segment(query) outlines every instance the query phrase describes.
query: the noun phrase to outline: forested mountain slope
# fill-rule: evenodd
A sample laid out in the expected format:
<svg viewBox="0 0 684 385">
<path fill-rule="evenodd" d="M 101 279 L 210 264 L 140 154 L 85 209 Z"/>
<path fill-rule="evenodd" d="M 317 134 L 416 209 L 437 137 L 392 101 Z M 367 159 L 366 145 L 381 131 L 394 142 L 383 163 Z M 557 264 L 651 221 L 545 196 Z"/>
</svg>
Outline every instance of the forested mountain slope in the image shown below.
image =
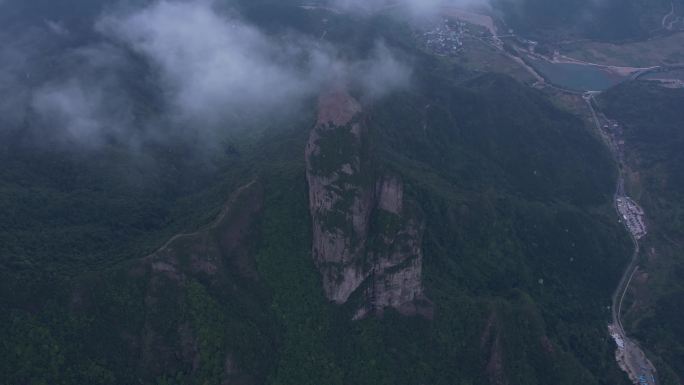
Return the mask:
<svg viewBox="0 0 684 385">
<path fill-rule="evenodd" d="M 624 124 L 624 136 L 631 176 L 627 182 L 630 193 L 637 197 L 648 214 L 650 233 L 645 240 L 640 263 L 643 267 L 630 294 L 626 317 L 629 326 L 640 340 L 661 358 L 661 382 L 679 384 L 684 376 L 684 357 L 682 353 L 681 303 L 684 293 L 681 285 L 682 263 L 681 245 L 684 238 L 681 203 L 684 196 L 684 170 L 683 165 L 684 131 L 681 126 L 683 115 L 681 107 L 684 97 L 682 90 L 665 88 L 651 82 L 635 82 L 617 88 L 605 94 L 600 100 L 608 116 Z"/>
<path fill-rule="evenodd" d="M 493 0 L 494 8 L 500 11 L 504 20 L 514 29 L 544 41 L 584 38 L 612 41 L 620 41 L 646 38 L 655 34 L 668 32 L 662 29 L 662 18 L 671 11 L 672 5 L 680 9 L 684 4 L 678 1 L 660 0 L 607 0 L 603 1 L 585 0 L 571 0 L 554 2 L 539 0 L 523 0 L 519 1 L 503 0 Z"/>
<path fill-rule="evenodd" d="M 266 103 L 236 104 L 253 95 L 243 89 L 238 102 L 214 88 L 222 115 L 177 118 L 184 105 L 163 101 L 176 90 L 194 91 L 195 82 L 152 82 L 166 62 L 150 60 L 149 36 L 158 32 L 142 22 L 145 35 L 102 36 L 105 26 L 88 37 L 125 52 L 124 93 L 127 104 L 124 135 L 114 130 L 87 145 L 55 134 L 58 120 L 42 119 L 35 99 L 17 121 L 3 115 L 0 148 L 0 378 L 11 384 L 511 384 L 624 384 L 627 380 L 614 361 L 614 345 L 606 333 L 610 298 L 630 255 L 631 241 L 614 217 L 612 201 L 616 172 L 608 150 L 582 120 L 551 103 L 543 93 L 502 75 L 469 71 L 417 49 L 407 26 L 382 15 L 367 18 L 328 11 L 241 2 L 242 17 L 267 32 L 237 22 L 219 24 L 206 9 L 160 8 L 174 16 L 218 23 L 222 32 L 241 30 L 243 39 L 228 40 L 244 57 L 266 59 L 269 76 L 250 79 L 272 94 L 290 86 L 296 91 L 277 95 L 297 99 L 287 114 Z M 308 54 L 322 61 L 334 57 L 340 75 L 315 92 L 298 83 Z M 32 63 L 46 79 L 77 62 L 49 55 Z M 214 48 L 189 51 L 164 40 L 175 59 L 215 52 Z M 390 87 L 379 87 L 375 79 L 391 80 L 390 72 L 411 77 Z M 189 103 L 200 111 L 215 100 L 187 91 L 202 102 Z M 240 45 L 245 38 L 263 50 L 256 55 Z M 271 63 L 294 62 L 284 77 Z M 86 80 L 92 82 L 111 73 L 98 67 Z M 198 47 L 223 39 L 193 39 Z M 28 84 L 38 88 L 39 80 L 29 77 Z M 383 73 L 370 64 L 384 62 Z"/>
<path fill-rule="evenodd" d="M 3 357 L 14 357 L 3 364 L 3 376 L 15 382 L 82 383 L 130 383 L 139 378 L 145 383 L 312 383 L 454 383 L 614 383 L 622 378 L 611 358 L 612 345 L 603 332 L 611 292 L 630 245 L 610 214 L 613 171 L 607 152 L 577 119 L 555 108 L 536 93 L 503 76 L 484 75 L 462 84 L 425 72 L 419 91 L 398 94 L 364 107 L 371 156 L 376 172 L 389 172 L 404 183 L 406 199 L 415 201 L 425 220 L 422 283 L 435 311 L 431 317 L 405 317 L 388 310 L 383 317 L 352 321 L 361 296 L 340 307 L 327 303 L 313 262 L 304 159 L 305 140 L 314 121 L 264 136 L 253 146 L 247 146 L 230 173 L 200 184 L 231 198 L 223 221 L 208 234 L 177 239 L 146 259 L 135 242 L 129 243 L 126 262 L 91 272 L 47 275 L 3 260 Z M 44 233 L 44 251 L 39 254 L 58 262 L 73 249 L 65 237 L 52 235 L 49 221 L 26 227 L 27 239 Z M 62 202 L 45 189 L 44 212 L 61 209 Z M 31 244 L 17 236 L 3 243 L 19 251 Z M 94 189 L 90 195 L 115 199 L 116 189 Z M 115 212 L 126 219 L 140 214 L 134 206 Z M 27 174 L 23 171 L 4 176 L 6 183 Z M 69 172 L 80 173 L 85 163 L 72 163 Z M 232 218 L 250 218 L 233 230 Z M 111 217 L 103 215 L 90 222 L 107 224 Z M 24 207 L 15 200 L 11 207 Z"/>
</svg>

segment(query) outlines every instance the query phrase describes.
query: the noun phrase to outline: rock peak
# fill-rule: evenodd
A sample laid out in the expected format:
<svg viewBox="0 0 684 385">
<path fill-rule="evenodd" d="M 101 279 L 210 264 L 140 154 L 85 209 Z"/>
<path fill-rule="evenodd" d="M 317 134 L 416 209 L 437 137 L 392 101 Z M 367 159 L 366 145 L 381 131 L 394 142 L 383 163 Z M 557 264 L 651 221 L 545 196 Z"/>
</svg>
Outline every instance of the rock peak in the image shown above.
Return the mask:
<svg viewBox="0 0 684 385">
<path fill-rule="evenodd" d="M 416 210 L 405 210 L 406 205 L 403 182 L 400 177 L 380 174 L 369 157 L 370 150 L 364 136 L 367 130 L 362 120 L 354 119 L 363 112 L 360 103 L 343 89 L 338 88 L 321 96 L 319 100 L 319 114 L 316 126 L 312 129 L 306 151 L 307 175 L 309 186 L 309 203 L 313 226 L 313 239 L 312 252 L 315 263 L 321 273 L 326 297 L 337 304 L 344 304 L 357 290 L 362 301 L 354 318 L 358 319 L 372 313 L 380 313 L 385 308 L 394 308 L 405 314 L 426 314 L 426 301 L 422 293 L 422 236 L 424 227 L 422 217 L 413 214 Z M 375 238 L 379 242 L 369 242 Z"/>
</svg>

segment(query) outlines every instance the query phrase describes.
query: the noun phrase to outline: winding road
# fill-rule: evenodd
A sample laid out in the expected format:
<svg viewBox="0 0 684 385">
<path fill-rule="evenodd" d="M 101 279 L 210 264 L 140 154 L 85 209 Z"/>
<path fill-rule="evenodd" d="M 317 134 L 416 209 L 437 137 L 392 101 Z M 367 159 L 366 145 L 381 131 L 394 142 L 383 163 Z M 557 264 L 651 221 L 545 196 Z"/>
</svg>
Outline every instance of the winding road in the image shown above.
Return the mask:
<svg viewBox="0 0 684 385">
<path fill-rule="evenodd" d="M 633 278 L 638 268 L 638 260 L 640 248 L 638 239 L 625 224 L 633 243 L 634 248 L 629 262 L 612 297 L 612 303 L 611 307 L 612 319 L 609 330 L 618 347 L 616 351 L 616 359 L 622 370 L 626 372 L 632 382 L 638 385 L 657 385 L 657 379 L 656 370 L 636 341 L 628 337 L 622 325 L 622 305 Z M 547 82 L 543 76 L 523 59 L 517 50 L 515 55 L 506 50 L 496 31 L 496 26 L 487 22 L 484 26 L 491 31 L 493 42 L 479 36 L 472 36 L 491 47 L 500 52 L 526 69 L 537 81 L 535 85 L 553 88 L 563 92 L 574 94 L 579 93 Z M 619 218 L 623 218 L 618 206 L 618 198 L 626 196 L 624 189 L 624 161 L 621 151 L 614 138 L 607 134 L 606 139 L 619 170 L 613 201 L 614 207 Z M 594 98 L 599 92 L 592 91 L 582 94 L 591 112 L 594 122 L 599 133 L 603 133 L 602 123 L 607 121 L 606 117 L 596 107 Z M 650 72 L 663 71 L 663 67 L 637 68 L 628 68 L 605 66 L 587 62 L 573 61 L 578 64 L 595 65 L 618 71 L 628 69 L 633 72 L 629 78 L 634 80 Z M 483 25 L 482 20 L 475 20 L 471 17 L 466 17 L 462 14 L 456 14 L 452 12 L 450 16 L 462 19 L 467 22 Z M 674 15 L 674 5 L 672 12 L 663 18 L 663 24 Z M 526 51 L 522 54 L 531 54 Z"/>
<path fill-rule="evenodd" d="M 657 385 L 657 378 L 655 366 L 650 362 L 636 341 L 628 337 L 622 324 L 622 305 L 627 292 L 638 267 L 638 260 L 640 248 L 637 236 L 632 231 L 625 222 L 625 228 L 629 233 L 634 246 L 630 261 L 621 278 L 617 288 L 613 294 L 611 307 L 612 319 L 609 330 L 618 347 L 616 351 L 616 359 L 622 370 L 626 372 L 632 382 L 638 385 Z M 617 144 L 617 139 L 606 133 L 606 139 L 619 170 L 613 201 L 618 218 L 623 218 L 618 206 L 618 198 L 626 197 L 624 186 L 624 159 L 621 148 Z M 483 43 L 496 49 L 528 70 L 537 80 L 537 84 L 557 89 L 565 93 L 578 94 L 576 92 L 562 88 L 545 81 L 544 77 L 535 69 L 528 65 L 520 56 L 512 54 L 503 49 L 503 44 L 497 44 L 497 40 L 490 44 L 485 39 L 479 38 Z M 594 97 L 601 92 L 589 91 L 582 94 L 591 112 L 594 122 L 599 133 L 603 133 L 602 123 L 609 120 L 596 108 Z M 653 67 L 649 68 L 630 68 L 638 76 L 657 70 L 661 70 L 661 67 Z M 580 64 L 591 65 L 596 64 L 586 62 Z M 619 67 L 605 67 L 607 68 L 620 69 Z"/>
<path fill-rule="evenodd" d="M 675 13 L 675 8 L 674 3 L 675 2 L 671 1 L 671 12 L 665 15 L 662 19 L 661 24 L 662 24 L 662 28 L 668 31 L 672 31 L 673 30 L 673 26 L 678 20 Z"/>
<path fill-rule="evenodd" d="M 625 224 L 633 243 L 634 249 L 629 263 L 621 278 L 617 288 L 613 294 L 611 307 L 612 315 L 612 322 L 609 326 L 609 330 L 618 347 L 616 354 L 616 358 L 620 366 L 628 375 L 631 381 L 639 385 L 657 385 L 657 376 L 655 366 L 650 362 L 636 341 L 628 337 L 622 324 L 622 306 L 624 299 L 634 275 L 638 268 L 638 259 L 640 248 L 639 241 Z M 606 134 L 606 138 L 613 156 L 618 166 L 619 173 L 613 198 L 615 211 L 619 217 L 623 216 L 618 209 L 617 198 L 626 196 L 624 186 L 624 159 L 614 138 Z M 598 92 L 588 92 L 584 94 L 584 98 L 591 112 L 595 124 L 599 132 L 603 133 L 602 126 L 602 121 L 608 121 L 597 109 L 594 99 Z"/>
<path fill-rule="evenodd" d="M 230 197 L 214 220 L 208 224 L 193 232 L 176 234 L 168 240 L 154 252 L 146 257 L 147 258 L 153 257 L 158 253 L 165 251 L 175 242 L 180 239 L 196 237 L 203 232 L 216 227 L 223 221 L 233 206 L 237 198 L 245 191 L 257 183 L 257 179 L 253 179 L 253 180 L 232 192 Z"/>
</svg>

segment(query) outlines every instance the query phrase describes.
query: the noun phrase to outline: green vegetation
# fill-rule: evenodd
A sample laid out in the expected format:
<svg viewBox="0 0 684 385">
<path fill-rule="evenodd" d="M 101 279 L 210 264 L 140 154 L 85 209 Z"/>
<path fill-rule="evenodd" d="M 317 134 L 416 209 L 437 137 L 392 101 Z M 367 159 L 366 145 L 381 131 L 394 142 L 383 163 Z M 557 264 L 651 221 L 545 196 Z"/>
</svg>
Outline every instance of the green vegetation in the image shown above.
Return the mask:
<svg viewBox="0 0 684 385">
<path fill-rule="evenodd" d="M 240 145 L 240 158 L 227 157 L 226 168 L 216 167 L 217 188 L 210 181 L 199 185 L 197 197 L 223 196 L 258 175 L 265 192 L 257 226 L 249 231 L 247 250 L 255 258 L 258 281 L 234 272 L 228 254 L 217 277 L 195 272 L 182 262 L 182 279 L 152 271 L 138 259 L 146 254 L 134 232 L 127 235 L 125 258 L 110 268 L 76 274 L 73 261 L 68 275 L 56 274 L 47 257 L 71 250 L 47 239 L 44 254 L 19 253 L 41 261 L 47 272 L 34 269 L 18 276 L 16 264 L 3 264 L 2 327 L 3 334 L 1 375 L 16 383 L 55 384 L 106 383 L 217 384 L 230 378 L 241 383 L 300 384 L 489 384 L 501 376 L 511 383 L 541 384 L 554 383 L 618 384 L 623 380 L 611 357 L 613 345 L 606 337 L 607 304 L 628 252 L 629 242 L 612 218 L 610 199 L 614 174 L 608 154 L 576 118 L 557 110 L 540 95 L 506 77 L 484 76 L 461 85 L 445 82 L 442 73 L 420 74 L 421 86 L 415 94 L 398 94 L 368 109 L 370 137 L 378 164 L 404 180 L 410 200 L 418 204 L 426 219 L 424 285 L 435 307 L 435 319 L 406 318 L 388 310 L 382 318 L 350 322 L 355 306 L 334 307 L 325 300 L 312 259 L 303 151 L 312 119 L 304 116 L 291 127 L 271 131 L 253 143 Z M 195 223 L 192 218 L 210 218 L 219 211 L 208 202 L 206 211 L 174 215 L 176 226 Z M 10 250 L 21 250 L 31 244 L 15 236 L 2 245 Z M 62 201 L 46 199 L 43 213 L 61 213 Z M 27 230 L 33 235 L 52 230 L 49 220 Z M 379 217 L 378 231 L 395 226 L 391 215 Z M 143 232 L 160 244 L 168 230 Z M 93 196 L 111 197 L 120 189 L 96 189 Z M 19 211 L 31 207 L 17 199 L 7 204 Z M 118 210 L 116 214 L 128 218 L 135 210 Z M 158 201 L 170 209 L 179 201 Z M 195 198 L 185 198 L 191 208 Z M 113 175 L 101 173 L 103 181 Z"/>
<path fill-rule="evenodd" d="M 311 157 L 311 166 L 314 173 L 321 176 L 330 177 L 335 171 L 339 171 L 346 163 L 353 167 L 353 161 L 360 156 L 361 144 L 358 139 L 347 125 L 342 127 L 334 127 L 330 129 L 321 128 L 320 133 L 320 137 L 316 144 L 320 149 L 320 154 Z"/>
<path fill-rule="evenodd" d="M 438 86 L 444 79 L 437 78 L 425 88 L 435 94 L 403 96 L 387 100 L 370 118 L 382 131 L 382 138 L 373 141 L 386 145 L 380 158 L 391 160 L 387 166 L 402 173 L 409 183 L 411 193 L 422 206 L 428 225 L 425 244 L 428 297 L 439 303 L 439 292 L 448 297 L 464 292 L 477 296 L 505 298 L 521 289 L 538 304 L 546 324 L 544 331 L 559 348 L 574 355 L 595 377 L 617 381 L 620 375 L 609 360 L 613 346 L 605 337 L 606 305 L 630 250 L 627 238 L 613 220 L 610 205 L 614 175 L 608 153 L 584 128 L 578 120 L 555 109 L 539 95 L 504 77 L 488 75 L 469 82 L 463 87 Z M 544 367 L 539 363 L 523 383 L 531 383 Z M 425 109 L 428 104 L 424 97 L 443 102 Z M 578 381 L 580 370 L 564 376 Z M 577 366 L 566 361 L 567 368 Z"/>
<path fill-rule="evenodd" d="M 569 0 L 553 2 L 541 0 L 525 0 L 519 1 L 495 0 L 494 5 L 503 13 L 508 24 L 513 28 L 523 33 L 545 41 L 552 41 L 574 36 L 587 37 L 602 40 L 622 40 L 644 38 L 659 30 L 662 17 L 670 11 L 670 0 L 609 0 L 598 2 L 590 0 Z"/>
<path fill-rule="evenodd" d="M 297 178 L 289 178 L 268 173 L 270 184 L 274 189 L 267 194 L 263 223 L 262 243 L 257 258 L 260 273 L 272 289 L 275 296 L 271 305 L 283 328 L 282 346 L 279 351 L 275 375 L 270 379 L 270 383 L 279 385 L 312 384 L 342 384 L 342 373 L 337 364 L 327 340 L 331 334 L 332 310 L 325 300 L 310 253 L 310 227 L 308 217 L 308 202 L 302 164 L 302 170 L 291 175 Z"/>
<path fill-rule="evenodd" d="M 304 157 L 306 141 L 315 120 L 309 109 L 277 122 L 258 122 L 259 129 L 221 138 L 210 152 L 197 143 L 147 146 L 135 153 L 114 143 L 92 152 L 26 147 L 18 131 L 0 141 L 0 322 L 0 378 L 10 384 L 271 384 L 275 385 L 366 384 L 410 385 L 423 384 L 626 384 L 626 380 L 613 361 L 614 346 L 606 332 L 611 294 L 629 255 L 630 241 L 615 219 L 610 202 L 616 174 L 607 151 L 578 118 L 555 108 L 543 95 L 505 76 L 478 75 L 425 56 L 400 39 L 407 32 L 383 17 L 365 23 L 345 16 L 329 16 L 330 40 L 344 42 L 340 52 L 353 57 L 371 49 L 378 37 L 415 58 L 414 88 L 367 104 L 363 119 L 368 128 L 367 151 L 381 175 L 394 175 L 403 182 L 409 209 L 425 221 L 423 280 L 427 296 L 434 305 L 434 318 L 406 317 L 388 309 L 382 316 L 351 322 L 360 294 L 343 307 L 327 303 L 311 255 L 311 230 Z M 271 14 L 256 6 L 244 5 L 248 19 L 261 20 L 276 31 L 287 18 L 302 30 L 320 32 L 314 20 L 299 10 L 266 7 Z M 338 168 L 355 150 L 348 133 L 334 129 L 322 144 L 326 161 L 316 168 L 324 172 Z M 231 194 L 255 178 L 262 191 L 247 190 L 226 218 L 230 223 L 253 204 L 249 224 L 234 229 L 225 223 L 207 230 Z M 371 243 L 401 227 L 397 216 L 382 212 L 373 224 Z M 170 245 L 170 250 L 154 253 L 173 233 L 204 231 Z"/>
<path fill-rule="evenodd" d="M 615 88 L 601 97 L 601 105 L 608 117 L 619 120 L 623 124 L 627 158 L 631 177 L 627 182 L 631 194 L 635 196 L 646 212 L 650 233 L 642 242 L 643 258 L 640 263 L 648 274 L 647 281 L 630 294 L 626 325 L 650 352 L 656 356 L 661 384 L 679 384 L 684 376 L 684 330 L 681 323 L 684 293 L 681 276 L 684 271 L 681 246 L 684 242 L 684 158 L 684 131 L 681 126 L 684 113 L 681 107 L 684 102 L 684 90 L 664 88 L 650 82 L 634 82 Z"/>
</svg>

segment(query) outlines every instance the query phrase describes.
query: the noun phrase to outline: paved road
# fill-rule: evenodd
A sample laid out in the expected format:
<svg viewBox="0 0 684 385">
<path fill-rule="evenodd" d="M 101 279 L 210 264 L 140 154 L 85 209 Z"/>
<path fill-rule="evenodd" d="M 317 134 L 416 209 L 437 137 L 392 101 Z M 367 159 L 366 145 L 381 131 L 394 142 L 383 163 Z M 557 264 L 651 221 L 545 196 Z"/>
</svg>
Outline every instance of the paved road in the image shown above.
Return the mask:
<svg viewBox="0 0 684 385">
<path fill-rule="evenodd" d="M 635 384 L 644 385 L 657 385 L 657 376 L 655 367 L 648 359 L 643 351 L 635 340 L 629 338 L 623 327 L 621 318 L 623 301 L 635 273 L 638 268 L 639 242 L 626 225 L 625 226 L 631 237 L 634 247 L 630 262 L 622 276 L 618 285 L 612 297 L 612 322 L 609 329 L 617 345 L 616 358 L 620 366 Z M 615 160 L 618 165 L 619 173 L 614 196 L 614 206 L 619 218 L 621 216 L 617 204 L 617 198 L 625 196 L 624 185 L 624 169 L 623 158 L 614 138 L 607 137 L 607 141 Z M 594 97 L 597 93 L 586 93 L 584 98 L 592 114 L 597 129 L 602 132 L 602 122 L 608 120 L 596 109 Z"/>
<path fill-rule="evenodd" d="M 661 22 L 662 26 L 662 28 L 670 32 L 673 28 L 673 24 L 677 21 L 675 13 L 675 8 L 674 3 L 675 2 L 671 1 L 671 12 L 667 14 L 663 17 Z"/>
</svg>

